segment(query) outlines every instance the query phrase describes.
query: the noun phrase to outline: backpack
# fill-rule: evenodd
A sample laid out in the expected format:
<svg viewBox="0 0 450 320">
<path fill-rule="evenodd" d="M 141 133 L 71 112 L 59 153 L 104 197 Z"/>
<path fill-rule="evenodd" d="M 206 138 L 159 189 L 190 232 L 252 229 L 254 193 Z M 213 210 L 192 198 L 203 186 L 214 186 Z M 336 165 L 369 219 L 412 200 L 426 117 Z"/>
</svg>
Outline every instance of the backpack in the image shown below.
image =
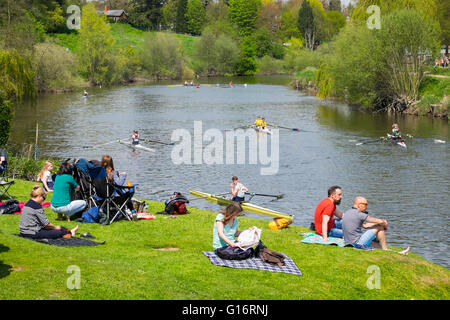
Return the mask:
<svg viewBox="0 0 450 320">
<path fill-rule="evenodd" d="M 253 248 L 249 248 L 245 250 L 242 249 L 238 247 L 234 247 L 226 246 L 228 247 L 221 248 L 216 250 L 216 254 L 222 259 L 231 260 L 244 260 L 252 257 L 254 252 Z"/>
<path fill-rule="evenodd" d="M 168 200 L 165 203 L 165 209 L 163 212 L 159 212 L 156 214 L 167 214 L 171 215 L 188 214 L 189 212 L 187 209 L 185 204 L 190 202 L 189 201 L 189 200 L 179 192 L 174 192 L 173 196 Z"/>
<path fill-rule="evenodd" d="M 5 202 L 1 205 L 0 206 L 0 214 L 13 214 L 17 212 L 21 212 L 20 205 L 19 207 L 19 202 L 16 200 L 10 200 Z"/>
<path fill-rule="evenodd" d="M 89 209 L 82 214 L 83 222 L 86 223 L 98 223 L 100 218 L 99 212 L 99 208 L 97 207 L 93 207 Z"/>
</svg>

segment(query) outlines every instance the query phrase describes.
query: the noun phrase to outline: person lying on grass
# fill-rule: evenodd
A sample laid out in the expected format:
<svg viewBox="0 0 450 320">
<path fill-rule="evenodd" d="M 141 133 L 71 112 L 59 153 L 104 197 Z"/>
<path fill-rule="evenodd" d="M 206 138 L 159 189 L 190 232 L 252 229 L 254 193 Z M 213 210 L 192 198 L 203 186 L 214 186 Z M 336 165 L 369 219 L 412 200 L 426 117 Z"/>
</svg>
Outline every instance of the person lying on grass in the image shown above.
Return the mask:
<svg viewBox="0 0 450 320">
<path fill-rule="evenodd" d="M 46 198 L 47 194 L 41 186 L 35 185 L 30 194 L 31 198 L 23 207 L 19 224 L 20 234 L 25 237 L 29 237 L 35 239 L 46 239 L 69 238 L 75 235 L 75 234 L 78 229 L 78 224 L 72 231 L 60 226 L 55 226 L 49 222 L 41 205 Z"/>
<path fill-rule="evenodd" d="M 344 213 L 342 220 L 342 225 L 344 236 L 345 245 L 349 244 L 369 247 L 380 248 L 384 250 L 390 250 L 387 246 L 385 234 L 387 230 L 388 222 L 384 219 L 380 219 L 369 216 L 367 210 L 368 202 L 364 197 L 358 196 L 354 198 L 353 207 Z M 407 255 L 411 247 L 399 252 L 401 254 Z M 377 238 L 380 243 L 374 242 L 375 238 Z M 367 229 L 364 233 L 361 228 Z"/>
</svg>

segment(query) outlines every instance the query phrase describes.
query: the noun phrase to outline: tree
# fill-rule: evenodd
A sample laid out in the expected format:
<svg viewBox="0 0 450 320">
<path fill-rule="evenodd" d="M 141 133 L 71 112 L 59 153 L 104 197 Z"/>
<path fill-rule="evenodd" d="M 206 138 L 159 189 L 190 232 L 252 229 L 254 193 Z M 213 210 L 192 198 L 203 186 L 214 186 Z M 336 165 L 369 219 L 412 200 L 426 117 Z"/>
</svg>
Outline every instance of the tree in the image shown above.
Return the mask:
<svg viewBox="0 0 450 320">
<path fill-rule="evenodd" d="M 440 39 L 442 44 L 446 46 L 446 56 L 449 56 L 448 47 L 450 44 L 450 1 L 446 1 L 436 0 L 435 2 L 437 9 L 437 14 L 438 20 L 440 25 L 441 33 Z"/>
<path fill-rule="evenodd" d="M 112 37 L 110 25 L 106 22 L 106 16 L 98 14 L 93 4 L 89 2 L 82 10 L 81 27 L 79 31 L 79 42 L 80 62 L 86 72 L 88 80 L 94 83 L 94 84 L 103 82 L 107 83 L 111 80 L 108 79 L 109 59 L 112 53 L 112 48 L 114 44 L 114 38 Z"/>
<path fill-rule="evenodd" d="M 313 51 L 314 45 L 316 40 L 317 28 L 314 15 L 313 10 L 309 2 L 310 1 L 305 0 L 302 5 L 299 11 L 298 18 L 298 26 L 301 33 L 304 38 L 306 43 L 306 47 Z"/>
<path fill-rule="evenodd" d="M 342 7 L 341 2 L 340 0 L 330 0 L 329 9 L 329 11 L 336 11 L 340 12 L 342 11 Z"/>
<path fill-rule="evenodd" d="M 128 7 L 128 13 L 129 15 L 128 20 L 130 24 L 137 28 L 145 30 L 159 30 L 162 19 L 162 9 L 165 1 L 159 0 L 130 0 L 130 3 Z"/>
<path fill-rule="evenodd" d="M 189 0 L 187 7 L 186 13 L 187 27 L 188 32 L 194 35 L 200 35 L 204 26 L 206 22 L 206 12 L 201 0 Z"/>
<path fill-rule="evenodd" d="M 13 115 L 13 113 L 12 109 L 10 105 L 6 100 L 5 102 L 4 93 L 0 90 L 0 147 L 3 147 L 8 141 L 10 133 L 10 123 L 12 119 Z"/>
<path fill-rule="evenodd" d="M 272 32 L 276 32 L 280 27 L 281 21 L 280 22 L 281 12 L 281 2 L 273 0 L 262 0 L 262 5 L 259 11 L 258 16 L 256 22 L 256 27 L 259 28 L 263 27 Z"/>
<path fill-rule="evenodd" d="M 252 74 L 258 71 L 258 66 L 255 60 L 256 53 L 256 49 L 254 44 L 251 38 L 247 37 L 242 41 L 241 46 L 241 57 L 235 66 L 234 72 L 238 75 Z"/>
<path fill-rule="evenodd" d="M 162 14 L 162 21 L 161 21 L 163 30 L 164 29 L 168 29 L 173 30 L 175 29 L 177 14 L 177 8 L 178 0 L 168 0 L 164 5 L 161 10 Z"/>
<path fill-rule="evenodd" d="M 186 33 L 187 31 L 187 21 L 186 16 L 188 0 L 178 0 L 177 11 L 176 22 L 175 29 L 177 33 Z"/>
<path fill-rule="evenodd" d="M 328 41 L 338 34 L 341 29 L 346 25 L 346 19 L 340 12 L 336 11 L 330 11 L 325 13 L 325 23 L 323 33 L 324 33 L 323 38 Z"/>
<path fill-rule="evenodd" d="M 289 39 L 293 37 L 298 38 L 303 38 L 298 26 L 298 14 L 297 16 L 298 10 L 296 14 L 290 10 L 287 10 L 282 13 L 281 17 L 281 21 L 280 30 L 278 31 L 279 37 L 283 42 L 287 42 Z"/>
<path fill-rule="evenodd" d="M 259 10 L 261 6 L 261 0 L 229 0 L 229 7 L 230 17 L 233 24 L 237 26 L 239 31 L 239 35 L 244 37 L 251 35 L 255 28 L 255 24 L 257 19 Z"/>
</svg>

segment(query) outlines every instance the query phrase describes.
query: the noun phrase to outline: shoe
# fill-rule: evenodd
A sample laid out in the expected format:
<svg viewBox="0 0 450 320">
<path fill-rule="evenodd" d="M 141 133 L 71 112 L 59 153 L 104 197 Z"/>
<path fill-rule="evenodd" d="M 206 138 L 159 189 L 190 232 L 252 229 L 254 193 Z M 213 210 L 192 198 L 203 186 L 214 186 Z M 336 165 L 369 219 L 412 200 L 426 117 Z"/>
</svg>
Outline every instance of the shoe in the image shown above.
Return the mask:
<svg viewBox="0 0 450 320">
<path fill-rule="evenodd" d="M 92 239 L 95 239 L 94 235 L 93 237 L 89 232 L 87 232 L 81 235 L 80 236 L 80 237 Z"/>
</svg>

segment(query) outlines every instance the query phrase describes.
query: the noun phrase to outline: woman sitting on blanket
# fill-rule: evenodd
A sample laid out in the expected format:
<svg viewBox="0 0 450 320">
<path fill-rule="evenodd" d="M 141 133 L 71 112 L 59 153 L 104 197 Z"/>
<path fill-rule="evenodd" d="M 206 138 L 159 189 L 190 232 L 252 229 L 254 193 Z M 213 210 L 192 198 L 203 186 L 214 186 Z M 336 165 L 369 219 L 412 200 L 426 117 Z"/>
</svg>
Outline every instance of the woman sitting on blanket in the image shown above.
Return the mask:
<svg viewBox="0 0 450 320">
<path fill-rule="evenodd" d="M 69 238 L 75 235 L 76 231 L 78 230 L 78 224 L 72 231 L 60 226 L 55 226 L 49 222 L 42 207 L 42 204 L 46 198 L 47 194 L 41 186 L 35 185 L 30 195 L 31 199 L 25 204 L 22 210 L 19 226 L 21 236 L 37 239 L 46 239 Z"/>
<path fill-rule="evenodd" d="M 242 211 L 242 206 L 238 202 L 234 202 L 230 204 L 216 216 L 215 222 L 213 230 L 213 246 L 215 250 L 216 250 L 228 247 L 238 247 L 235 237 L 239 235 L 240 231 L 238 229 L 238 217 Z"/>
</svg>

